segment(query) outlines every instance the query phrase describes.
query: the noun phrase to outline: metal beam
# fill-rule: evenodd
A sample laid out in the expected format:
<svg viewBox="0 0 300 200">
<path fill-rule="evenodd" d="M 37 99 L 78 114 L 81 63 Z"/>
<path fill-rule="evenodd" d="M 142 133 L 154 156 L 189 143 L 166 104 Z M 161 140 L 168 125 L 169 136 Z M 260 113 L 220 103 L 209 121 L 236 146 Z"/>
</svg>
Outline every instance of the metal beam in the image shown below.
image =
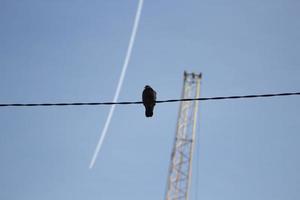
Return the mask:
<svg viewBox="0 0 300 200">
<path fill-rule="evenodd" d="M 188 196 L 189 190 L 191 184 L 192 168 L 192 160 L 195 141 L 195 136 L 197 120 L 198 101 L 182 101 L 180 104 L 176 132 L 171 158 L 169 169 L 167 185 L 167 189 L 165 197 L 166 200 L 188 200 Z M 189 73 L 184 72 L 184 79 L 182 93 L 182 98 L 199 98 L 200 94 L 200 88 L 201 74 Z"/>
</svg>

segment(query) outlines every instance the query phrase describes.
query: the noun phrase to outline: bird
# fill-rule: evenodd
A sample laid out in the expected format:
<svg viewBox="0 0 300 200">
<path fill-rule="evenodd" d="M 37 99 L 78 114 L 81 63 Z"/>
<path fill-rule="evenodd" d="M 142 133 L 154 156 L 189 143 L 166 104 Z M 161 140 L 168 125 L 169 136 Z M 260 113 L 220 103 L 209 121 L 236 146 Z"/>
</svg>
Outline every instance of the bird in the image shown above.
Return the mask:
<svg viewBox="0 0 300 200">
<path fill-rule="evenodd" d="M 154 90 L 148 85 L 147 84 L 144 88 L 142 96 L 143 104 L 145 107 L 145 116 L 147 117 L 151 117 L 153 116 L 153 112 L 156 101 L 156 94 L 155 90 Z"/>
</svg>

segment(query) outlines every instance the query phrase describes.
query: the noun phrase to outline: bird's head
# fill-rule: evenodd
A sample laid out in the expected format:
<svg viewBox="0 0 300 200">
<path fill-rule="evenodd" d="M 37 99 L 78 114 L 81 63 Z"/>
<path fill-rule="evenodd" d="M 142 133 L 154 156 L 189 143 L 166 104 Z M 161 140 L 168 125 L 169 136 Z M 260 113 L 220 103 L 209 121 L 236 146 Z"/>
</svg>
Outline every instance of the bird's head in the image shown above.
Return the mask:
<svg viewBox="0 0 300 200">
<path fill-rule="evenodd" d="M 148 84 L 147 86 L 146 84 L 145 89 L 150 89 L 151 88 Z"/>
</svg>

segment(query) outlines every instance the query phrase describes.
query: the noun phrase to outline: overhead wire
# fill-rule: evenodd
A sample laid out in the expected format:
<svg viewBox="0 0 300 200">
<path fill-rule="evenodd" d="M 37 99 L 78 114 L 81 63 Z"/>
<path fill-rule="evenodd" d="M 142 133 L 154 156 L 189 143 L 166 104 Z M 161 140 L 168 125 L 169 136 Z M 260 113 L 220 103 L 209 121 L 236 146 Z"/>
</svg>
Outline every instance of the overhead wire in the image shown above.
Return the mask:
<svg viewBox="0 0 300 200">
<path fill-rule="evenodd" d="M 209 97 L 195 98 L 172 99 L 164 100 L 159 100 L 155 102 L 158 103 L 168 103 L 172 102 L 191 101 L 207 101 L 218 100 L 235 99 L 239 99 L 260 98 L 276 97 L 281 96 L 293 96 L 300 95 L 300 92 L 290 92 L 288 93 L 280 93 L 262 94 L 246 95 L 224 96 Z M 88 106 L 109 105 L 122 105 L 137 104 L 141 104 L 144 102 L 140 101 L 124 101 L 122 102 L 81 102 L 59 103 L 16 103 L 0 104 L 0 107 L 25 107 L 44 106 Z"/>
</svg>

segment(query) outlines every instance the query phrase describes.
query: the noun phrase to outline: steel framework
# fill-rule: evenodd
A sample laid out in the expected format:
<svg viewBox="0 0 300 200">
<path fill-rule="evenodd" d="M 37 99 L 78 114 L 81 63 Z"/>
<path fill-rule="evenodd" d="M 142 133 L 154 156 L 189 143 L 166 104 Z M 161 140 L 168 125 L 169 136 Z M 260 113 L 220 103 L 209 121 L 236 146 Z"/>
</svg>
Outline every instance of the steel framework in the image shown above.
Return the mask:
<svg viewBox="0 0 300 200">
<path fill-rule="evenodd" d="M 166 200 L 188 200 L 188 196 L 189 190 L 191 184 L 192 168 L 192 163 L 193 153 L 195 142 L 195 135 L 197 119 L 198 101 L 184 101 L 180 103 L 180 108 L 178 116 L 177 127 L 171 158 L 167 183 Z M 201 74 L 190 73 L 184 72 L 184 80 L 182 94 L 182 98 L 199 98 L 200 94 L 200 88 Z"/>
</svg>

